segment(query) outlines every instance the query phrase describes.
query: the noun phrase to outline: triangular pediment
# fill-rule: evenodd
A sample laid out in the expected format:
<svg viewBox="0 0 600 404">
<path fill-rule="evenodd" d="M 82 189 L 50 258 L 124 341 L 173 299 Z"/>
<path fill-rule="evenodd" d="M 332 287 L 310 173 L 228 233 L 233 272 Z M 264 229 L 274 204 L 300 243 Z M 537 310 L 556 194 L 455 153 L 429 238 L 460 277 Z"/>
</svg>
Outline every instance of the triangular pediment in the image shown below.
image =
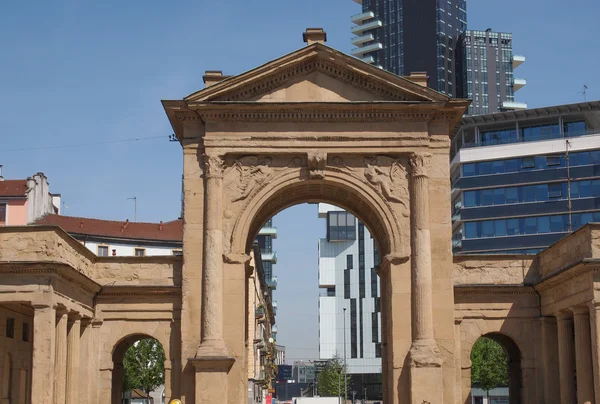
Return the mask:
<svg viewBox="0 0 600 404">
<path fill-rule="evenodd" d="M 389 101 L 427 102 L 448 101 L 448 97 L 431 89 L 373 66 L 321 44 L 313 44 L 245 73 L 228 78 L 218 83 L 192 94 L 184 99 L 187 103 L 220 101 L 255 102 L 366 102 Z"/>
</svg>

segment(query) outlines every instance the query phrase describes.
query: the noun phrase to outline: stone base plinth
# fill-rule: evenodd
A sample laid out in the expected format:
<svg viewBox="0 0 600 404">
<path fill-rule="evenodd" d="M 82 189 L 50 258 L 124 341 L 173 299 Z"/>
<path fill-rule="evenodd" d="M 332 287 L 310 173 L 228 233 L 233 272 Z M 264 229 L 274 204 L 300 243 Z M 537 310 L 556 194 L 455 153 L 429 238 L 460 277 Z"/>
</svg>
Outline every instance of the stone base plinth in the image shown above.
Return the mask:
<svg viewBox="0 0 600 404">
<path fill-rule="evenodd" d="M 195 404 L 203 404 L 226 403 L 228 399 L 227 395 L 228 389 L 227 377 L 229 371 L 235 362 L 235 358 L 220 356 L 212 357 L 201 357 L 189 359 L 190 363 L 194 366 L 195 372 Z"/>
<path fill-rule="evenodd" d="M 410 378 L 411 404 L 429 404 L 444 403 L 443 398 L 443 392 L 442 367 L 411 367 L 410 372 Z"/>
</svg>

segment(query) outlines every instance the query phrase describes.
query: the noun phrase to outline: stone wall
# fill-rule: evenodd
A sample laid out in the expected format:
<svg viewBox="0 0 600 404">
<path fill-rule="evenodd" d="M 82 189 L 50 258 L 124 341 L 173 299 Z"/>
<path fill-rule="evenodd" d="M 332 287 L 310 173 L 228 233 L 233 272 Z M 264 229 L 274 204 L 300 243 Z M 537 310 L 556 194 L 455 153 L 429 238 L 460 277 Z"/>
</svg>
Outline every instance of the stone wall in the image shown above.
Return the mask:
<svg viewBox="0 0 600 404">
<path fill-rule="evenodd" d="M 509 285 L 532 284 L 539 278 L 536 264 L 535 257 L 531 256 L 494 256 L 485 255 L 481 256 L 454 256 L 453 277 L 454 285 Z"/>
</svg>

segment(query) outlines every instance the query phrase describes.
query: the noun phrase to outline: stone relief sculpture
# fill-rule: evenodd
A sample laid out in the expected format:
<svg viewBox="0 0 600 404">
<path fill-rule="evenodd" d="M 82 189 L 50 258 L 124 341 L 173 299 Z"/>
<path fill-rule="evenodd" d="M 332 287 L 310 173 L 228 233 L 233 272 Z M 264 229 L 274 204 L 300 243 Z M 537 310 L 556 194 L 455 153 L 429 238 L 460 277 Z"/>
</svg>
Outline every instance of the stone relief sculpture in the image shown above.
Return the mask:
<svg viewBox="0 0 600 404">
<path fill-rule="evenodd" d="M 273 173 L 273 169 L 271 166 L 272 161 L 270 157 L 265 157 L 262 163 L 258 163 L 258 156 L 248 156 L 237 159 L 227 174 L 233 173 L 235 179 L 230 184 L 235 182 L 237 188 L 236 193 L 238 194 L 232 197 L 231 202 L 232 203 L 246 199 L 252 192 L 260 188 Z"/>
<path fill-rule="evenodd" d="M 408 201 L 407 171 L 399 160 L 395 160 L 390 157 L 384 156 L 379 156 L 375 157 L 365 157 L 364 162 L 365 163 L 364 176 L 365 180 L 379 192 L 383 197 L 389 201 L 401 204 L 404 208 L 403 216 L 408 217 L 409 212 Z"/>
<path fill-rule="evenodd" d="M 308 155 L 308 159 L 309 177 L 315 179 L 325 179 L 325 170 L 327 161 L 327 157 L 326 153 L 310 152 Z"/>
</svg>

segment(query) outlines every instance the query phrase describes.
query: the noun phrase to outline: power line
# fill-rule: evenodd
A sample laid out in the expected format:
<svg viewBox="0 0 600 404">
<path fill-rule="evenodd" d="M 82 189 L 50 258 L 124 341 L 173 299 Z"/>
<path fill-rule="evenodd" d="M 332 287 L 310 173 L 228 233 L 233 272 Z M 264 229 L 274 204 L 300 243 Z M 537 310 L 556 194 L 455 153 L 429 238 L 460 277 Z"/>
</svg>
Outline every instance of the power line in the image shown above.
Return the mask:
<svg viewBox="0 0 600 404">
<path fill-rule="evenodd" d="M 140 137 L 134 138 L 115 140 L 96 142 L 84 143 L 65 145 L 55 145 L 49 146 L 33 147 L 12 149 L 8 149 L 0 150 L 0 152 L 12 152 L 25 151 L 44 150 L 53 149 L 68 148 L 77 147 L 94 146 L 108 144 L 122 143 L 139 141 L 143 140 L 160 139 L 158 138 L 164 139 L 166 138 L 170 141 L 172 141 L 170 135 L 169 137 L 162 135 L 160 136 Z"/>
</svg>

